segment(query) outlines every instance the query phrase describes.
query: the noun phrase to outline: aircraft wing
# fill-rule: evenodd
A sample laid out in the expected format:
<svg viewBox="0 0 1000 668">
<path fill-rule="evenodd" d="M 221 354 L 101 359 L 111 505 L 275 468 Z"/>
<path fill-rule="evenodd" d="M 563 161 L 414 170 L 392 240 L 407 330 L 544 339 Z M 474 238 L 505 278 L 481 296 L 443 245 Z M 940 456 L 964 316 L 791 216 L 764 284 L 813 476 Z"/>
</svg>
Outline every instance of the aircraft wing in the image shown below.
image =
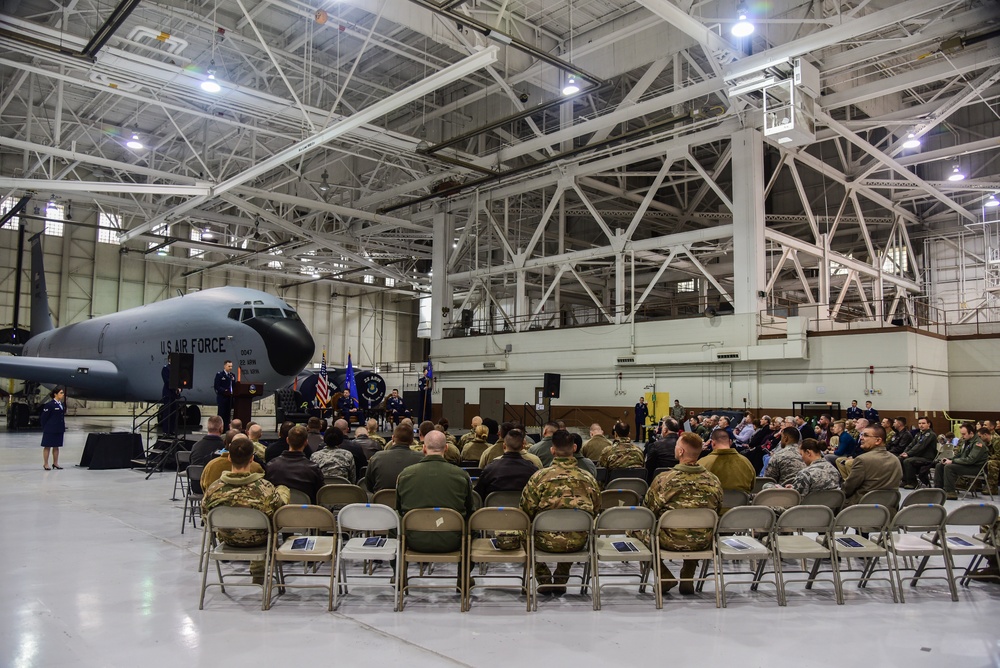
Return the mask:
<svg viewBox="0 0 1000 668">
<path fill-rule="evenodd" d="M 27 357 L 0 356 L 0 377 L 11 378 L 49 384 L 57 384 L 79 389 L 99 392 L 125 382 L 125 377 L 111 361 L 65 358 Z"/>
</svg>

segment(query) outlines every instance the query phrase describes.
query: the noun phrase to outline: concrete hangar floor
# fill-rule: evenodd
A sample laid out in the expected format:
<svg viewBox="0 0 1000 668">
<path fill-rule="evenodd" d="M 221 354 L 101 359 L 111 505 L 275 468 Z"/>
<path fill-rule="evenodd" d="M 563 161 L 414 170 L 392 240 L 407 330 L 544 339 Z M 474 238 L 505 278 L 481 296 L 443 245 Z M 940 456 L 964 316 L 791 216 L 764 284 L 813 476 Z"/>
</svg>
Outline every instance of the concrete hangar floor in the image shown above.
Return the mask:
<svg viewBox="0 0 1000 668">
<path fill-rule="evenodd" d="M 628 589 L 605 589 L 602 611 L 593 612 L 589 596 L 542 597 L 537 613 L 526 614 L 522 599 L 512 592 L 492 591 L 476 595 L 470 612 L 461 614 L 456 594 L 414 592 L 402 613 L 394 613 L 388 594 L 353 591 L 337 612 L 327 612 L 322 590 L 301 590 L 281 596 L 269 611 L 261 612 L 259 594 L 251 588 L 209 591 L 204 611 L 198 609 L 200 531 L 181 531 L 181 502 L 170 501 L 174 472 L 155 475 L 148 481 L 138 471 L 77 469 L 87 432 L 127 429 L 130 420 L 101 418 L 70 418 L 61 460 L 64 470 L 42 471 L 39 434 L 0 432 L 0 499 L 5 536 L 0 552 L 4 567 L 0 613 L 0 665 L 19 668 L 112 666 L 301 665 L 321 659 L 344 665 L 471 666 L 597 666 L 665 660 L 676 666 L 840 666 L 856 659 L 875 666 L 1000 666 L 1000 586 L 974 583 L 953 604 L 943 582 L 928 582 L 906 592 L 906 604 L 893 604 L 883 582 L 862 590 L 848 584 L 846 605 L 837 606 L 828 583 L 811 592 L 792 585 L 787 607 L 778 607 L 771 587 L 752 595 L 744 585 L 731 587 L 728 609 L 716 609 L 712 592 L 685 598 L 673 591 L 657 611 L 651 595 Z"/>
</svg>

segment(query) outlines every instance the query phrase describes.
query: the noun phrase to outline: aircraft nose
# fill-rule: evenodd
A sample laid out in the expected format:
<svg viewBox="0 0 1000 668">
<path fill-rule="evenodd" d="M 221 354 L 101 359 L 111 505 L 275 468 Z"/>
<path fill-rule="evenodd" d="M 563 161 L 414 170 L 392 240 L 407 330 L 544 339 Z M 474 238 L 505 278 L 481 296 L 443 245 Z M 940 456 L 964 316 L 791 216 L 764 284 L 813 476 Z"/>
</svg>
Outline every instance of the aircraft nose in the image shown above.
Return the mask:
<svg viewBox="0 0 1000 668">
<path fill-rule="evenodd" d="M 300 320 L 263 318 L 253 318 L 243 322 L 258 332 L 264 342 L 271 367 L 278 373 L 285 376 L 293 376 L 303 369 L 312 358 L 315 350 L 315 343 L 305 325 Z"/>
</svg>

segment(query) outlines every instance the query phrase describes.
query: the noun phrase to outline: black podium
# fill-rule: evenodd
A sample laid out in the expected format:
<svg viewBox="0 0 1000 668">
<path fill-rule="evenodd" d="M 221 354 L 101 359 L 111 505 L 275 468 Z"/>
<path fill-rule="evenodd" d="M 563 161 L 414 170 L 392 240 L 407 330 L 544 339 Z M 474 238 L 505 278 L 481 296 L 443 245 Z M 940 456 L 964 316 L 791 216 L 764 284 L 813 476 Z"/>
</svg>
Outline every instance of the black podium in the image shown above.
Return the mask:
<svg viewBox="0 0 1000 668">
<path fill-rule="evenodd" d="M 252 407 L 253 401 L 262 397 L 264 392 L 265 383 L 250 383 L 238 382 L 234 384 L 233 393 L 233 418 L 240 419 L 245 426 L 252 420 Z"/>
<path fill-rule="evenodd" d="M 140 435 L 129 432 L 116 432 L 114 433 L 92 433 L 88 435 L 84 450 L 79 467 L 88 467 L 92 470 L 131 468 L 131 459 L 144 457 L 144 452 Z"/>
</svg>

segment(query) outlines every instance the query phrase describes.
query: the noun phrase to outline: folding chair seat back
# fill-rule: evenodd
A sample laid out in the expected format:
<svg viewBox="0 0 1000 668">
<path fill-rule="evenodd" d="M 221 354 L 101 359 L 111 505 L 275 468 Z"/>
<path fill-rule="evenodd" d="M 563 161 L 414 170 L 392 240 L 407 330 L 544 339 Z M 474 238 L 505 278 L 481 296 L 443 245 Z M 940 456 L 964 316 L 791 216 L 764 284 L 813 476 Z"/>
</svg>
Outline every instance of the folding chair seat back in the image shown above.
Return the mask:
<svg viewBox="0 0 1000 668">
<path fill-rule="evenodd" d="M 536 556 L 536 561 L 573 562 L 588 560 L 593 526 L 593 519 L 590 514 L 585 511 L 577 509 L 554 509 L 539 512 L 532 522 L 530 543 Z M 567 553 L 558 553 L 548 552 L 536 546 L 534 538 L 538 532 L 564 533 L 575 532 L 583 532 L 587 534 L 587 545 L 579 551 Z M 545 555 L 544 559 L 538 558 L 540 553 Z"/>
<path fill-rule="evenodd" d="M 341 476 L 328 476 L 324 478 L 324 485 L 351 485 L 352 483 L 347 479 Z"/>
<path fill-rule="evenodd" d="M 596 517 L 594 529 L 596 533 L 623 532 L 627 531 L 652 530 L 657 522 L 655 516 L 650 509 L 636 505 L 630 506 L 609 508 Z"/>
<path fill-rule="evenodd" d="M 310 505 L 312 502 L 308 494 L 300 490 L 290 488 L 290 498 L 289 503 L 296 505 Z"/>
<path fill-rule="evenodd" d="M 327 532 L 332 532 L 336 530 L 336 519 L 329 510 L 318 505 L 295 505 L 289 504 L 278 509 L 272 519 L 275 531 L 283 533 L 312 530 Z"/>
<path fill-rule="evenodd" d="M 318 491 L 317 496 L 316 505 L 328 508 L 332 506 L 343 506 L 358 503 L 363 504 L 368 501 L 367 494 L 359 486 L 350 484 L 326 484 Z"/>
<path fill-rule="evenodd" d="M 820 505 L 827 506 L 836 513 L 840 512 L 846 502 L 844 492 L 838 488 L 834 490 L 820 490 L 811 492 L 805 495 L 800 501 L 801 505 Z"/>
<path fill-rule="evenodd" d="M 775 529 L 779 532 L 800 532 L 830 533 L 834 520 L 834 513 L 828 506 L 797 506 L 789 508 L 778 517 Z"/>
<path fill-rule="evenodd" d="M 519 507 L 521 495 L 521 491 L 494 491 L 487 495 L 485 500 L 484 507 Z"/>
<path fill-rule="evenodd" d="M 737 507 L 749 505 L 750 501 L 749 495 L 741 490 L 725 490 L 724 489 L 722 507 L 732 509 Z"/>
<path fill-rule="evenodd" d="M 660 530 L 681 529 L 706 529 L 715 532 L 719 518 L 714 510 L 706 508 L 683 508 L 665 511 L 660 517 L 657 525 L 657 536 Z M 670 551 L 660 548 L 659 554 L 672 556 L 663 558 L 696 559 L 714 558 L 714 549 L 710 547 L 704 550 L 688 551 Z M 660 544 L 657 539 L 656 545 Z"/>
<path fill-rule="evenodd" d="M 483 507 L 483 500 L 479 493 L 474 490 L 472 491 L 473 503 L 473 507 L 475 511 Z"/>
<path fill-rule="evenodd" d="M 943 489 L 937 488 L 924 488 L 912 491 L 901 501 L 901 507 L 905 507 L 913 505 L 924 505 L 929 504 L 944 505 L 946 500 L 946 493 Z"/>
<path fill-rule="evenodd" d="M 464 541 L 465 527 L 465 521 L 461 514 L 450 508 L 419 508 L 408 511 L 404 516 L 401 524 L 405 557 L 407 561 L 417 561 L 447 563 L 461 563 L 462 549 L 450 552 L 438 553 L 424 553 L 406 547 L 406 537 L 411 532 L 450 532 L 462 534 L 462 541 Z"/>
<path fill-rule="evenodd" d="M 867 504 L 877 504 L 887 506 L 892 514 L 899 509 L 901 495 L 898 489 L 883 489 L 879 490 L 873 490 L 863 495 L 858 503 L 862 505 Z"/>
<path fill-rule="evenodd" d="M 344 506 L 338 513 L 338 524 L 341 530 L 346 531 L 371 532 L 399 531 L 399 516 L 394 510 L 382 504 L 358 502 Z"/>
<path fill-rule="evenodd" d="M 894 531 L 893 546 L 895 552 L 901 556 L 934 556 L 944 554 L 943 548 L 937 541 L 921 538 L 921 532 L 932 532 L 935 536 L 939 535 L 944 531 L 947 512 L 943 506 L 935 504 L 925 505 L 912 505 L 901 509 L 891 520 L 890 529 Z"/>
<path fill-rule="evenodd" d="M 772 532 L 776 519 L 773 510 L 766 506 L 739 506 L 732 509 L 720 517 L 717 527 L 717 533 L 732 533 L 753 531 L 758 532 Z"/>
<path fill-rule="evenodd" d="M 890 513 L 888 507 L 877 504 L 870 504 L 862 505 L 858 504 L 847 508 L 838 513 L 834 521 L 834 531 L 845 531 L 852 528 L 865 533 L 885 531 L 890 519 Z"/>
<path fill-rule="evenodd" d="M 199 558 L 202 575 L 200 591 L 199 609 L 203 609 L 206 590 L 210 586 L 225 586 L 222 571 L 218 569 L 219 583 L 207 583 L 208 566 L 209 562 L 234 561 L 263 561 L 265 573 L 269 564 L 274 536 L 271 520 L 260 510 L 240 507 L 219 506 L 209 511 L 205 519 L 204 531 L 202 543 L 202 553 Z M 210 544 L 216 540 L 217 531 L 256 530 L 266 532 L 266 539 L 262 545 L 249 547 L 235 547 L 220 541 L 215 545 Z M 262 585 L 239 583 L 237 586 L 260 586 L 262 593 L 261 609 L 267 609 L 267 600 L 268 588 L 266 584 Z M 207 540 L 211 535 L 212 541 Z"/>
<path fill-rule="evenodd" d="M 630 477 L 619 477 L 608 481 L 604 487 L 609 490 L 618 490 L 620 489 L 633 491 L 642 499 L 645 495 L 648 489 L 648 485 L 644 478 Z"/>
<path fill-rule="evenodd" d="M 601 507 L 605 509 L 612 509 L 618 507 L 640 506 L 643 500 L 638 493 L 630 489 L 606 489 L 601 492 Z"/>
<path fill-rule="evenodd" d="M 606 467 L 596 466 L 596 479 L 599 484 L 603 486 L 607 479 L 608 470 Z"/>
<path fill-rule="evenodd" d="M 393 532 L 399 536 L 400 519 L 396 511 L 381 504 L 367 503 L 355 503 L 342 507 L 337 516 L 338 529 L 343 532 L 382 533 Z M 387 538 L 384 544 L 380 547 L 365 546 L 366 536 L 351 538 L 344 543 L 340 552 L 342 558 L 349 560 L 385 560 L 394 558 L 398 548 L 398 538 Z"/>
<path fill-rule="evenodd" d="M 226 506 L 218 506 L 209 511 L 206 527 L 211 531 L 245 529 L 270 531 L 271 526 L 270 521 L 262 511 L 250 508 Z"/>
<path fill-rule="evenodd" d="M 606 484 L 609 485 L 616 480 L 623 479 L 638 479 L 644 481 L 647 479 L 647 470 L 644 468 L 618 468 L 614 469 L 607 469 L 606 478 Z"/>
<path fill-rule="evenodd" d="M 792 508 L 800 504 L 800 495 L 796 490 L 787 488 L 770 488 L 761 491 L 754 496 L 752 505 L 774 507 L 786 509 Z"/>
<path fill-rule="evenodd" d="M 185 471 L 187 474 L 189 485 L 188 490 L 190 495 L 202 495 L 204 491 L 201 486 L 200 480 L 205 467 L 204 465 L 189 465 Z"/>
<path fill-rule="evenodd" d="M 191 453 L 189 450 L 184 450 L 180 449 L 175 451 L 175 462 L 178 466 L 178 471 L 184 470 L 180 466 L 182 465 L 185 467 L 190 463 Z"/>
<path fill-rule="evenodd" d="M 660 474 L 665 473 L 671 470 L 673 470 L 672 467 L 662 467 L 655 469 L 652 478 L 650 482 L 660 475 Z"/>
<path fill-rule="evenodd" d="M 396 508 L 396 491 L 393 487 L 392 489 L 385 489 L 375 492 L 372 499 L 372 503 L 385 505 L 391 508 Z"/>
<path fill-rule="evenodd" d="M 516 507 L 496 507 L 485 507 L 473 513 L 469 520 L 469 532 L 480 531 L 526 531 L 530 530 L 531 521 L 527 514 Z"/>
<path fill-rule="evenodd" d="M 764 490 L 764 485 L 769 483 L 772 484 L 777 484 L 777 480 L 765 476 L 755 477 L 754 484 L 752 491 L 752 495 L 756 495 Z"/>
</svg>

